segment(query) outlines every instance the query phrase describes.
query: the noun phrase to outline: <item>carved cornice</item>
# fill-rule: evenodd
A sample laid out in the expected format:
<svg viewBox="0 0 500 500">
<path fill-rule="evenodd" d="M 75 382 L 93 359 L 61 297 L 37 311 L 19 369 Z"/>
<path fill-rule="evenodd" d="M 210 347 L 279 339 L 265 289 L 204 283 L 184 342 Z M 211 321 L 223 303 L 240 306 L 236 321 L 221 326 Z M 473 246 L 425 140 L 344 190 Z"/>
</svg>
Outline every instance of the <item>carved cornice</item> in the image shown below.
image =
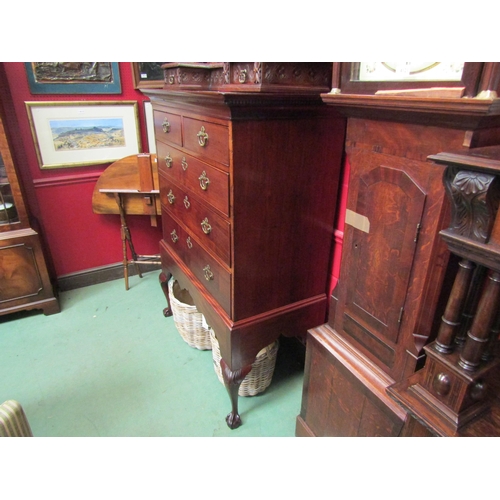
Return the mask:
<svg viewBox="0 0 500 500">
<path fill-rule="evenodd" d="M 209 86 L 210 80 L 210 70 L 206 68 L 188 67 L 182 66 L 177 68 L 165 69 L 165 86 L 191 86 L 199 88 L 205 88 Z"/>
<path fill-rule="evenodd" d="M 331 85 L 332 63 L 324 62 L 296 62 L 292 63 L 254 62 L 225 62 L 223 63 L 168 63 L 162 66 L 164 70 L 164 90 L 171 87 L 187 90 L 212 90 L 216 91 L 235 90 L 254 92 L 274 90 L 297 90 L 318 93 L 327 91 Z"/>
</svg>

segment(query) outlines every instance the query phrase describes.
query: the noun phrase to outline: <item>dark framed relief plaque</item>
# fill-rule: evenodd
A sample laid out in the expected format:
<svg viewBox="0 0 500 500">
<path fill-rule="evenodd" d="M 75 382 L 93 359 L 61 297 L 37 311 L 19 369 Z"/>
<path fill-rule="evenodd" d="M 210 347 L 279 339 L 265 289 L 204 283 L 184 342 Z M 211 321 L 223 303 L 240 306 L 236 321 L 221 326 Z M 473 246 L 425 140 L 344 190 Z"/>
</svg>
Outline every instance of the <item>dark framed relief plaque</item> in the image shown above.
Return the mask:
<svg viewBox="0 0 500 500">
<path fill-rule="evenodd" d="M 118 62 L 26 62 L 25 66 L 31 94 L 121 94 L 121 83 Z"/>
</svg>

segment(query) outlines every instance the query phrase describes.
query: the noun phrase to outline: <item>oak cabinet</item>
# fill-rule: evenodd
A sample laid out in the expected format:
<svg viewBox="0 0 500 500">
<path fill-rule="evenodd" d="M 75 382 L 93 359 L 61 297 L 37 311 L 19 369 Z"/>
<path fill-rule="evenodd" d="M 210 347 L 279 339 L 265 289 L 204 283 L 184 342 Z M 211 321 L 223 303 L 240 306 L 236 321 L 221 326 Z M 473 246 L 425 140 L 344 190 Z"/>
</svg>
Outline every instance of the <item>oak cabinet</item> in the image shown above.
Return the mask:
<svg viewBox="0 0 500 500">
<path fill-rule="evenodd" d="M 440 286 L 447 268 L 448 252 L 437 234 L 446 223 L 449 212 L 442 187 L 442 168 L 426 161 L 426 153 L 447 143 L 459 148 L 463 140 L 463 133 L 459 131 L 424 130 L 424 126 L 391 122 L 351 119 L 348 124 L 346 151 L 351 168 L 341 272 L 338 288 L 334 291 L 335 311 L 329 320 L 335 329 L 342 332 L 364 355 L 378 365 L 391 377 L 397 379 L 407 371 L 413 371 L 432 324 L 438 302 Z M 404 157 L 399 151 L 402 136 L 407 142 Z M 420 143 L 420 137 L 427 132 L 425 144 Z"/>
<path fill-rule="evenodd" d="M 428 160 L 428 156 L 444 151 L 464 151 L 497 143 L 500 139 L 498 99 L 468 99 L 412 96 L 343 94 L 337 91 L 322 95 L 323 100 L 348 118 L 345 147 L 350 173 L 340 276 L 331 298 L 329 319 L 326 323 L 310 330 L 308 336 L 306 366 L 301 412 L 297 419 L 296 434 L 300 436 L 365 436 L 428 435 L 428 431 L 409 419 L 407 411 L 388 391 L 389 387 L 409 377 L 425 364 L 425 347 L 435 336 L 457 264 L 439 233 L 449 224 L 450 210 L 442 180 L 444 166 Z"/>
</svg>

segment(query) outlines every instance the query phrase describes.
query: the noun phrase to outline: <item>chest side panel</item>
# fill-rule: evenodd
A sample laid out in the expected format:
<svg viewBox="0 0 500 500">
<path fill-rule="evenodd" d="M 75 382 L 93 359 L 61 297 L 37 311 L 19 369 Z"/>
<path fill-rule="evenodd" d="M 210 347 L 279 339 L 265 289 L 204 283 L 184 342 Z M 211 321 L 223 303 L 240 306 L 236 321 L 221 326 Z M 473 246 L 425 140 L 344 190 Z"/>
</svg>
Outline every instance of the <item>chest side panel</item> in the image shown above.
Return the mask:
<svg viewBox="0 0 500 500">
<path fill-rule="evenodd" d="M 235 319 L 246 317 L 326 293 L 329 261 L 332 244 L 344 131 L 344 121 L 303 115 L 286 120 L 257 120 L 233 123 L 233 165 L 232 176 Z"/>
</svg>

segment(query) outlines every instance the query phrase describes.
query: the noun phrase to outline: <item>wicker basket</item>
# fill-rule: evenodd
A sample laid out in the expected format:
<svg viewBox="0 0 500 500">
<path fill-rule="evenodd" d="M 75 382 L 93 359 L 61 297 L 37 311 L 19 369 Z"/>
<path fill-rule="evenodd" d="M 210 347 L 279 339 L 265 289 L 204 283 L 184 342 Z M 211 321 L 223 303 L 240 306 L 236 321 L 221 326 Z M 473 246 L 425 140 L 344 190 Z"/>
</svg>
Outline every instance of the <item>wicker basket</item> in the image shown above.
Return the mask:
<svg viewBox="0 0 500 500">
<path fill-rule="evenodd" d="M 185 342 L 192 347 L 201 350 L 211 350 L 212 347 L 209 330 L 202 314 L 197 309 L 188 291 L 181 288 L 177 281 L 171 279 L 168 284 L 169 290 L 169 295 L 173 318 L 178 331 Z"/>
<path fill-rule="evenodd" d="M 245 378 L 240 386 L 238 394 L 241 396 L 253 396 L 262 392 L 270 385 L 275 367 L 277 354 L 280 342 L 276 341 L 261 350 L 258 354 L 250 372 Z M 214 369 L 220 382 L 224 384 L 220 362 L 221 358 L 219 344 L 214 332 L 210 327 L 210 337 L 212 344 L 212 350 Z"/>
</svg>

